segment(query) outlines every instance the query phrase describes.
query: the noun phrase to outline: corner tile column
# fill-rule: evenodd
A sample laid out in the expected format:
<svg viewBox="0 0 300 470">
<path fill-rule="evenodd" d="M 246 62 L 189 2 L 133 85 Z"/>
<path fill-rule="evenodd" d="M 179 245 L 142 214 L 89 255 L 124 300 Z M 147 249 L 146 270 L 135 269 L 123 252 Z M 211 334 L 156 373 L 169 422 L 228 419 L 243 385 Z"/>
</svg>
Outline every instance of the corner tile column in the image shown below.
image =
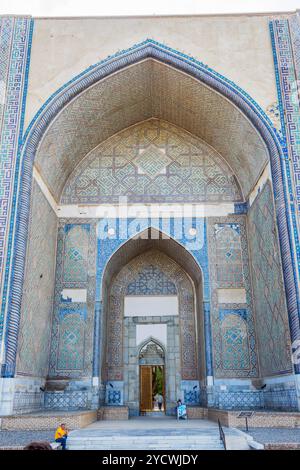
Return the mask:
<svg viewBox="0 0 300 470">
<path fill-rule="evenodd" d="M 0 22 L 0 151 L 1 156 L 0 163 L 0 296 L 1 300 L 0 311 L 0 349 L 1 353 L 0 360 L 2 377 L 14 377 L 20 312 L 21 289 L 14 293 L 14 302 L 10 300 L 9 286 L 12 278 L 20 273 L 12 271 L 12 266 L 14 243 L 14 235 L 18 222 L 16 218 L 16 212 L 18 197 L 18 187 L 20 179 L 20 150 L 22 142 L 30 56 L 33 27 L 33 20 L 28 17 L 1 17 Z M 10 301 L 11 308 L 7 308 Z"/>
</svg>

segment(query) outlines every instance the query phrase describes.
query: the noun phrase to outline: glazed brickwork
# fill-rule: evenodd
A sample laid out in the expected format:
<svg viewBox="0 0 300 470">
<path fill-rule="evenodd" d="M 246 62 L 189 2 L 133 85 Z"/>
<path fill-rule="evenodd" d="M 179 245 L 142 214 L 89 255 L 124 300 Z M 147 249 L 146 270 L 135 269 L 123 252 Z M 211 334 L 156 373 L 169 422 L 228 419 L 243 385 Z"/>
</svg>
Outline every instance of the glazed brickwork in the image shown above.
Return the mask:
<svg viewBox="0 0 300 470">
<path fill-rule="evenodd" d="M 213 345 L 214 369 L 216 377 L 257 377 L 259 372 L 257 356 L 256 338 L 252 300 L 251 280 L 245 216 L 233 216 L 225 218 L 208 218 L 208 237 L 212 308 L 211 314 Z M 229 289 L 244 288 L 246 294 L 244 303 L 219 303 L 218 296 L 218 289 Z"/>
<path fill-rule="evenodd" d="M 299 427 L 300 421 L 299 413 L 287 412 L 282 412 L 278 413 L 274 412 L 268 412 L 256 411 L 253 416 L 253 417 L 249 419 L 249 427 L 284 428 L 295 428 Z M 208 419 L 215 421 L 219 419 L 222 425 L 226 426 L 244 428 L 245 426 L 245 419 L 237 418 L 239 412 L 212 409 L 208 409 Z"/>
<path fill-rule="evenodd" d="M 277 134 L 274 133 L 269 121 L 266 116 L 252 99 L 236 86 L 207 67 L 195 60 L 152 41 L 146 41 L 126 52 L 126 65 L 130 64 L 133 58 L 135 62 L 146 57 L 152 57 L 173 64 L 187 73 L 192 73 L 197 80 L 189 80 L 194 83 L 192 88 L 186 80 L 187 87 L 184 88 L 185 97 L 189 95 L 191 90 L 200 90 L 200 85 L 202 95 L 205 87 L 206 98 L 210 98 L 216 104 L 214 97 L 216 93 L 206 87 L 212 85 L 220 94 L 224 94 L 229 99 L 224 101 L 224 106 L 229 105 L 230 100 L 247 115 L 247 117 L 254 125 L 252 132 L 256 135 L 255 127 L 259 128 L 265 144 L 261 142 L 264 149 L 259 155 L 265 155 L 265 145 L 268 147 L 272 161 L 272 171 L 274 175 L 274 185 L 276 186 L 278 207 L 282 207 L 283 202 L 282 197 L 282 188 L 278 168 L 278 163 L 280 160 L 281 151 L 278 145 Z M 107 61 L 96 65 L 82 74 L 51 98 L 46 106 L 44 106 L 29 131 L 28 140 L 24 149 L 24 156 L 26 153 L 28 164 L 24 170 L 27 178 L 32 168 L 30 164 L 33 160 L 38 143 L 40 142 L 42 133 L 53 117 L 61 110 L 64 105 L 72 100 L 76 93 L 85 89 L 90 85 L 101 79 L 105 67 L 105 74 L 114 72 L 120 67 L 124 65 L 124 51 Z M 16 242 L 17 250 L 19 254 L 16 260 L 16 265 L 18 276 L 13 277 L 17 288 L 18 279 L 22 277 L 22 255 L 24 248 L 22 247 L 27 236 L 26 229 L 26 224 L 20 224 L 20 234 Z M 284 216 L 282 211 L 278 212 L 278 223 L 280 231 L 280 242 L 285 248 L 288 235 L 286 227 L 283 222 Z M 208 304 L 210 300 L 209 296 L 208 267 L 208 263 L 203 267 L 204 289 L 204 299 Z M 27 196 L 31 189 L 26 186 L 22 188 L 23 199 L 24 203 L 20 209 L 23 218 L 28 210 Z M 13 364 L 13 358 L 15 334 L 15 330 L 10 329 L 9 345 L 11 349 L 11 364 Z M 170 71 L 163 70 L 164 64 L 159 64 L 154 73 L 158 76 L 166 76 Z M 288 273 L 291 266 L 289 256 L 284 256 L 285 273 Z M 100 290 L 98 287 L 98 279 L 101 284 L 101 268 L 103 272 L 103 266 L 97 266 L 97 295 Z M 290 303 L 295 309 L 295 301 L 291 287 L 287 291 Z M 12 306 L 14 317 L 18 316 L 18 300 Z M 70 118 L 68 122 L 72 121 L 78 112 L 78 107 L 73 114 L 64 109 Z M 111 252 L 120 245 L 119 241 L 114 240 L 115 245 L 113 249 L 107 244 L 106 250 Z M 146 154 L 147 162 L 151 161 L 153 148 L 151 147 Z M 64 154 L 71 158 L 73 155 L 68 146 Z M 147 171 L 154 175 L 155 173 L 154 169 L 147 166 Z M 286 282 L 291 284 L 291 277 L 285 274 Z M 77 312 L 78 318 L 84 317 L 84 311 Z M 252 184 L 246 174 L 248 189 Z M 167 76 L 175 77 L 175 70 Z M 170 85 L 175 86 L 177 82 L 175 78 Z M 201 267 L 205 264 L 202 257 L 200 261 Z M 49 159 L 48 163 L 57 169 L 57 168 Z M 265 156 L 258 160 L 263 163 L 265 160 Z M 87 145 L 87 140 L 82 139 L 82 143 Z M 234 106 L 230 105 L 230 111 L 234 111 Z M 199 256 L 198 252 L 194 254 L 196 260 Z M 240 156 L 240 152 L 236 152 L 235 157 Z M 254 165 L 259 174 L 261 170 Z M 103 255 L 104 265 L 107 257 Z M 58 185 L 63 183 L 62 179 L 60 182 L 56 182 Z M 47 159 L 47 151 L 43 156 Z M 213 129 L 216 125 L 207 127 Z M 239 159 L 237 158 L 235 158 L 235 164 Z M 13 291 L 18 293 L 18 288 Z M 207 305 L 206 313 L 210 306 Z M 134 70 L 138 75 L 138 69 Z M 205 86 L 199 84 L 200 82 L 205 84 Z M 144 119 L 150 117 L 144 115 Z M 228 149 L 232 154 L 232 148 Z M 181 124 L 184 124 L 182 115 L 182 120 Z M 236 140 L 244 141 L 242 138 Z M 240 308 L 237 310 L 244 310 L 244 308 Z M 61 317 L 65 315 L 63 311 Z M 261 145 L 258 149 L 262 150 Z M 200 100 L 200 94 L 197 95 Z M 109 134 L 109 130 L 105 128 Z M 134 122 L 141 121 L 140 119 Z M 77 122 L 78 126 L 81 124 Z"/>
<path fill-rule="evenodd" d="M 37 183 L 33 180 L 33 186 L 28 244 L 27 251 L 26 267 L 23 291 L 23 298 L 21 314 L 21 320 L 18 346 L 17 367 L 18 374 L 36 377 L 47 377 L 49 362 L 49 353 L 53 307 L 54 284 L 55 274 L 55 259 L 53 255 L 56 249 L 57 225 L 56 215 L 45 198 Z"/>
<path fill-rule="evenodd" d="M 105 375 L 109 381 L 114 381 L 123 380 L 123 367 L 124 363 L 123 352 L 123 334 L 124 328 L 123 297 L 128 288 L 127 286 L 137 282 L 136 277 L 138 275 L 138 281 L 142 273 L 149 271 L 152 263 L 176 286 L 176 290 L 178 294 L 180 326 L 181 360 L 181 374 L 182 380 L 193 380 L 197 379 L 197 352 L 195 330 L 195 322 L 194 297 L 191 283 L 182 269 L 173 261 L 161 252 L 151 250 L 137 257 L 120 271 L 116 276 L 110 290 L 110 300 L 107 322 L 107 330 L 106 334 L 108 339 L 107 344 L 106 361 L 105 365 L 106 371 Z"/>
<path fill-rule="evenodd" d="M 251 261 L 257 334 L 260 356 L 261 376 L 287 373 L 292 371 L 291 356 L 291 344 L 287 310 L 278 242 L 274 214 L 274 208 L 271 184 L 267 183 L 250 208 L 248 221 L 249 239 L 251 254 Z"/>
<path fill-rule="evenodd" d="M 8 237 L 13 235 L 15 229 L 14 225 L 16 204 L 12 197 L 16 190 L 14 186 L 14 175 L 18 176 L 19 157 L 18 153 L 23 131 L 23 112 L 25 104 L 32 31 L 34 21 L 25 17 L 0 17 L 0 151 L 1 155 L 0 164 L 0 295 L 1 299 L 0 326 L 0 340 L 2 339 L 2 335 L 7 296 L 8 271 L 4 277 L 5 264 L 11 261 L 12 239 Z"/>
<path fill-rule="evenodd" d="M 270 22 L 270 30 L 273 50 L 274 66 L 276 79 L 282 134 L 282 145 L 284 157 L 281 164 L 284 175 L 286 188 L 285 201 L 288 208 L 288 216 L 290 227 L 290 250 L 293 257 L 294 266 L 293 271 L 296 287 L 295 297 L 298 305 L 296 310 L 293 306 L 288 305 L 291 336 L 293 341 L 300 337 L 299 328 L 299 280 L 300 266 L 299 221 L 300 188 L 299 169 L 300 142 L 299 137 L 299 122 L 300 116 L 298 87 L 299 89 L 299 44 L 300 28 L 299 15 L 298 13 L 287 18 L 282 18 L 274 20 Z M 285 254 L 282 260 L 284 266 Z M 279 232 L 281 228 L 279 224 L 278 228 Z M 289 304 L 289 296 L 287 296 L 288 304 Z"/>
<path fill-rule="evenodd" d="M 33 430 L 31 429 L 43 430 L 56 429 L 59 423 L 65 423 L 70 430 L 74 429 L 83 428 L 96 421 L 97 419 L 97 411 L 71 412 L 52 412 L 50 413 L 33 413 L 25 415 L 20 415 L 5 417 L 1 418 L 1 430 Z"/>
<path fill-rule="evenodd" d="M 251 378 L 264 375 L 285 374 L 292 371 L 288 338 L 288 311 L 293 340 L 299 333 L 299 321 L 297 309 L 297 268 L 292 273 L 294 252 L 299 258 L 297 207 L 299 170 L 298 103 L 292 101 L 291 86 L 298 74 L 298 58 L 293 56 L 291 47 L 298 44 L 298 31 L 296 17 L 291 39 L 287 19 L 273 22 L 273 43 L 275 54 L 281 60 L 277 74 L 280 116 L 285 111 L 289 119 L 286 128 L 275 125 L 277 103 L 272 104 L 269 112 L 273 117 L 274 127 L 254 101 L 235 85 L 191 58 L 151 41 L 147 41 L 126 52 L 126 65 L 130 64 L 131 54 L 135 60 L 152 57 L 172 64 L 186 72 L 182 96 L 183 102 L 189 101 L 189 114 L 180 117 L 178 124 L 194 120 L 189 129 L 196 129 L 194 107 L 203 95 L 217 109 L 214 91 L 205 85 L 211 85 L 228 99 L 223 99 L 227 117 L 242 109 L 248 117 L 238 140 L 242 146 L 246 134 L 258 152 L 249 164 L 249 174 L 242 171 L 247 194 L 261 170 L 256 162 L 264 166 L 267 146 L 270 152 L 279 236 L 284 271 L 285 291 L 281 274 L 280 254 L 272 206 L 265 189 L 251 207 L 249 217 L 250 253 L 247 246 L 246 205 L 238 206 L 245 215 L 201 221 L 205 227 L 202 246 L 192 251 L 188 235 L 179 236 L 178 240 L 192 255 L 202 270 L 205 323 L 205 352 L 199 359 L 204 375 L 207 370 L 217 378 Z M 95 202 L 116 200 L 121 195 L 127 195 L 131 201 L 144 200 L 191 201 L 241 200 L 234 181 L 222 159 L 199 139 L 162 121 L 151 120 L 111 138 L 91 153 L 93 157 L 70 184 L 70 201 L 87 202 L 91 191 Z M 68 138 L 84 128 L 78 116 L 79 107 L 62 107 L 75 96 L 71 83 L 57 94 L 61 104 L 56 108 L 56 97 L 52 97 L 31 126 L 32 133 L 24 149 L 24 172 L 20 189 L 22 196 L 17 225 L 14 218 L 15 205 L 9 205 L 12 195 L 18 201 L 18 194 L 12 192 L 13 168 L 19 171 L 18 165 L 4 160 L 9 172 L 4 178 L 6 211 L 3 217 L 8 244 L 4 248 L 7 255 L 6 273 L 13 276 L 7 325 L 5 378 L 14 375 L 20 311 L 22 315 L 18 363 L 20 374 L 45 374 L 48 331 L 46 327 L 34 345 L 29 340 L 48 313 L 38 319 L 34 314 L 39 301 L 49 313 L 51 275 L 51 263 L 44 266 L 49 256 L 48 247 L 44 247 L 45 256 L 36 267 L 37 272 L 41 266 L 50 280 L 47 290 L 25 269 L 25 286 L 35 286 L 46 300 L 26 297 L 25 289 L 21 289 L 26 246 L 28 264 L 33 250 L 30 238 L 35 232 L 38 250 L 43 250 L 44 229 L 56 237 L 51 215 L 45 226 L 44 219 L 51 211 L 33 184 L 32 207 L 39 198 L 43 213 L 30 221 L 28 244 L 26 218 L 29 213 L 30 178 L 36 147 L 41 141 L 42 130 L 59 111 L 70 127 L 67 132 Z M 102 344 L 99 340 L 97 325 L 101 323 L 101 290 L 105 266 L 110 257 L 130 235 L 109 240 L 96 239 L 96 221 L 61 220 L 58 234 L 56 276 L 49 375 L 73 378 L 90 377 L 106 335 L 102 330 Z M 10 83 L 18 79 L 13 65 L 17 56 L 20 77 L 26 77 L 24 69 L 26 50 L 30 34 L 27 19 L 1 19 L 0 42 L 24 53 L 14 55 L 0 63 L 0 67 L 12 76 Z M 221 406 L 260 406 L 261 399 L 270 406 L 294 406 L 295 392 L 292 387 L 277 394 L 232 392 L 220 393 L 216 399 Z M 183 325 L 183 357 L 187 379 L 197 378 L 198 352 L 189 336 L 193 328 L 190 290 L 185 286 L 184 309 L 188 314 Z M 14 116 L 4 111 L 1 130 L 7 127 L 6 117 L 12 124 L 12 135 L 8 141 L 2 132 L 4 156 L 15 158 L 22 122 L 21 103 L 26 83 L 16 88 Z M 145 70 L 151 70 L 162 96 L 166 82 L 173 91 L 178 83 L 179 72 L 158 63 L 152 67 L 137 66 L 132 76 L 148 80 Z M 39 157 L 46 162 L 43 170 L 59 196 L 70 167 L 66 165 L 64 177 L 46 152 Z M 245 289 L 245 302 L 220 304 L 217 293 L 221 289 Z M 98 64 L 76 79 L 77 93 L 101 77 L 102 64 Z M 161 101 L 157 98 L 153 108 L 147 94 L 143 119 L 134 119 L 138 114 L 132 115 L 126 124 L 130 125 L 151 117 L 151 109 L 158 109 Z M 100 135 L 91 128 L 91 134 L 84 138 L 77 158 L 85 156 L 91 143 L 98 144 Z M 61 297 L 64 289 L 86 290 L 87 301 L 75 301 Z M 148 265 L 148 271 L 133 280 L 128 292 L 145 292 L 145 280 L 151 270 Z M 105 73 L 116 72 L 123 59 L 124 51 L 105 64 Z M 115 139 L 121 136 L 128 139 L 131 154 L 128 162 Z M 71 147 L 65 138 L 65 147 L 61 147 L 55 156 L 59 160 L 62 155 L 76 163 Z M 65 131 L 54 127 L 42 144 L 45 149 L 57 131 L 57 142 Z M 156 289 L 168 287 L 171 292 L 174 287 L 160 274 Z M 236 147 L 233 160 L 236 172 L 240 171 L 240 153 Z M 100 141 L 114 133 L 112 123 L 107 123 Z M 10 248 L 15 243 L 14 268 L 10 271 Z M 288 200 L 284 201 L 280 163 L 284 166 L 284 186 Z M 42 354 L 34 368 L 30 365 L 40 346 Z M 114 131 L 121 131 L 125 125 L 120 114 Z M 102 145 L 108 145 L 114 140 L 113 147 L 95 156 Z M 130 67 L 123 72 L 127 78 L 123 91 L 132 78 Z M 2 297 L 4 309 L 7 299 L 7 277 Z M 114 73 L 113 83 L 117 88 L 123 80 Z M 159 115 L 163 120 L 172 117 L 164 108 Z M 20 41 L 16 30 L 21 24 L 24 33 Z M 145 96 L 146 85 L 139 90 L 139 97 Z M 170 232 L 182 222 L 173 220 Z M 209 255 L 207 252 L 206 222 L 208 226 Z M 251 293 L 251 268 L 254 280 L 253 284 L 254 298 Z M 10 217 L 11 230 L 8 238 L 7 218 Z M 233 153 L 227 141 L 227 156 Z M 264 356 L 259 369 L 258 355 Z M 25 301 L 20 310 L 22 290 Z M 153 225 L 163 230 L 161 221 Z M 99 176 L 106 182 L 99 187 Z M 215 121 L 208 129 L 218 128 Z M 255 125 L 263 137 L 257 137 Z M 49 395 L 49 403 L 58 397 Z M 33 228 L 40 222 L 40 232 Z M 18 402 L 26 403 L 23 394 Z M 13 226 L 19 232 L 15 239 Z M 186 153 L 190 164 L 185 166 Z M 0 322 L 0 328 L 4 319 L 3 310 Z M 204 331 L 201 317 L 199 328 Z M 194 78 L 188 77 L 187 72 L 192 72 Z M 282 93 L 287 82 L 287 93 Z M 255 332 L 255 314 L 258 318 Z M 115 297 L 117 308 L 120 298 Z M 171 142 L 171 147 L 161 141 Z M 191 96 L 197 97 L 194 104 Z M 210 324 L 213 334 L 210 339 Z M 28 333 L 24 328 L 28 322 Z"/>
<path fill-rule="evenodd" d="M 71 220 L 66 223 L 61 219 L 58 231 L 56 266 L 56 275 L 51 345 L 49 373 L 51 377 L 60 376 L 75 377 L 88 376 L 92 374 L 93 343 L 95 296 L 95 264 L 96 232 L 95 223 L 84 223 Z M 79 288 L 86 291 L 86 301 L 78 302 L 73 302 L 71 298 L 64 298 L 61 293 L 65 288 L 70 289 Z"/>
</svg>

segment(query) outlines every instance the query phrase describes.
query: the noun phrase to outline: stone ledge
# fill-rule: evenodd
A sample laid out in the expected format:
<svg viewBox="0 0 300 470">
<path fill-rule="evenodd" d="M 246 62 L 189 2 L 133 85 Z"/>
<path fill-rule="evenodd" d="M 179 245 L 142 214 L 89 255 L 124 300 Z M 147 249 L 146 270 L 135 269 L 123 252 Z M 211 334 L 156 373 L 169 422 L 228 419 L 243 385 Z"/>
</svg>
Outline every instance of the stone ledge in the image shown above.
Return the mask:
<svg viewBox="0 0 300 470">
<path fill-rule="evenodd" d="M 300 427 L 300 412 L 258 411 L 253 410 L 254 414 L 252 418 L 248 418 L 248 424 L 249 428 L 253 427 L 276 428 L 296 428 Z M 219 410 L 220 409 L 207 408 L 207 419 L 217 422 L 219 418 L 222 425 L 229 427 L 241 428 L 245 429 L 245 419 L 237 417 L 240 411 Z"/>
<path fill-rule="evenodd" d="M 25 446 L 0 446 L 0 451 L 13 450 L 23 450 Z"/>
<path fill-rule="evenodd" d="M 128 420 L 129 418 L 129 408 L 126 406 L 105 406 L 99 408 L 97 414 L 97 419 L 100 420 Z"/>
<path fill-rule="evenodd" d="M 264 449 L 267 450 L 300 450 L 300 443 L 265 443 L 264 445 Z"/>
<path fill-rule="evenodd" d="M 188 419 L 207 419 L 207 408 L 200 407 L 194 406 L 187 406 L 187 415 Z"/>
<path fill-rule="evenodd" d="M 55 429 L 60 423 L 64 422 L 70 430 L 75 429 L 82 428 L 96 421 L 97 421 L 97 410 L 89 410 L 91 411 L 73 412 L 46 412 L 22 414 L 18 415 L 4 416 L 1 419 L 1 430 L 33 430 L 31 429 L 44 430 Z"/>
</svg>

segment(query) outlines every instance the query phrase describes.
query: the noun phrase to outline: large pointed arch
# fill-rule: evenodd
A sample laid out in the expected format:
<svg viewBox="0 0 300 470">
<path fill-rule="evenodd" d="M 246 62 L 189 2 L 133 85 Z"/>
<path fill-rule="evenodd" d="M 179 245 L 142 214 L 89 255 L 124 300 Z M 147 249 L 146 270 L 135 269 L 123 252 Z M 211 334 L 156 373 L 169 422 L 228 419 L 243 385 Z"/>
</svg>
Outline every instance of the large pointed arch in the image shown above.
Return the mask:
<svg viewBox="0 0 300 470">
<path fill-rule="evenodd" d="M 295 267 L 295 247 L 294 238 L 298 236 L 292 224 L 282 160 L 286 157 L 279 138 L 267 117 L 251 97 L 235 84 L 195 59 L 170 48 L 155 41 L 149 39 L 126 50 L 120 52 L 90 67 L 67 83 L 53 94 L 44 104 L 33 119 L 24 136 L 18 163 L 20 170 L 16 183 L 15 204 L 12 209 L 9 243 L 10 243 L 10 257 L 8 261 L 4 283 L 4 290 L 5 294 L 3 308 L 7 313 L 5 345 L 6 349 L 5 364 L 2 375 L 8 377 L 14 376 L 20 313 L 26 249 L 33 164 L 38 147 L 45 132 L 52 121 L 68 103 L 86 89 L 101 80 L 112 75 L 116 72 L 148 58 L 152 58 L 166 64 L 187 74 L 223 96 L 241 111 L 252 124 L 265 144 L 270 158 L 282 260 L 291 329 L 292 340 L 299 338 L 299 311 L 297 273 Z"/>
<path fill-rule="evenodd" d="M 136 262 L 139 258 L 144 256 L 148 257 L 148 253 L 160 253 L 161 257 L 167 260 L 172 276 L 172 280 L 175 284 L 182 303 L 184 303 L 182 285 L 191 286 L 194 306 L 193 320 L 196 330 L 195 343 L 194 347 L 199 357 L 197 368 L 201 379 L 205 378 L 206 374 L 212 375 L 210 330 L 207 328 L 203 303 L 203 285 L 204 279 L 202 268 L 192 254 L 181 243 L 165 233 L 153 227 L 148 227 L 123 243 L 112 253 L 105 266 L 101 279 L 101 291 L 102 307 L 101 318 L 95 318 L 95 337 L 93 371 L 94 376 L 99 377 L 104 366 L 98 360 L 105 360 L 106 350 L 106 340 L 110 341 L 108 334 L 104 334 L 107 329 L 107 319 L 109 308 L 109 298 L 114 290 L 117 304 L 124 295 L 124 290 L 132 275 L 131 271 L 127 267 Z M 118 313 L 119 323 L 123 322 L 122 304 Z M 185 327 L 183 315 L 182 322 L 182 331 Z M 160 266 L 161 262 L 157 257 L 156 262 Z M 118 276 L 122 276 L 122 281 L 118 282 Z M 120 349 L 120 363 L 122 354 Z M 117 317 L 114 316 L 114 323 Z M 186 358 L 190 354 L 185 354 Z"/>
</svg>

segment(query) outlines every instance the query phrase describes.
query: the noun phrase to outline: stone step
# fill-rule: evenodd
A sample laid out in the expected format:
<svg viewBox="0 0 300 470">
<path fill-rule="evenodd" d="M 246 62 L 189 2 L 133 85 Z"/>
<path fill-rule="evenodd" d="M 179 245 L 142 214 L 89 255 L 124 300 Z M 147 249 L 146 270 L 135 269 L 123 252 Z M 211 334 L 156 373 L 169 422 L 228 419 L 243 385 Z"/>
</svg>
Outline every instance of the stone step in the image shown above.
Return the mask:
<svg viewBox="0 0 300 470">
<path fill-rule="evenodd" d="M 189 436 L 188 438 L 185 436 L 174 436 L 170 437 L 164 436 L 123 436 L 118 438 L 114 437 L 114 438 L 100 436 L 94 437 L 87 437 L 83 436 L 73 437 L 70 436 L 68 440 L 68 445 L 69 449 L 74 450 L 86 449 L 93 450 L 97 449 L 110 450 L 150 449 L 163 450 L 171 449 L 184 450 L 197 450 L 201 449 L 222 450 L 223 448 L 219 438 L 206 436 Z"/>
<path fill-rule="evenodd" d="M 223 449 L 223 445 L 219 442 L 215 442 L 205 443 L 201 442 L 195 443 L 186 443 L 185 445 L 178 443 L 170 443 L 167 445 L 163 445 L 159 443 L 140 442 L 135 444 L 130 441 L 113 445 L 108 443 L 101 442 L 92 444 L 86 443 L 68 443 L 69 449 L 97 449 L 101 450 L 118 449 L 122 450 L 133 449 L 160 449 L 164 450 L 171 449 L 179 449 L 177 450 L 186 449 Z"/>
<path fill-rule="evenodd" d="M 127 441 L 136 442 L 142 441 L 153 442 L 160 442 L 164 443 L 173 442 L 181 442 L 185 443 L 192 442 L 217 442 L 220 440 L 217 438 L 203 437 L 199 437 L 195 436 L 192 438 L 186 439 L 188 438 L 182 438 L 179 436 L 175 438 L 172 437 L 168 438 L 161 439 L 158 437 L 150 437 L 143 436 L 139 437 L 138 435 L 134 437 L 125 437 L 118 439 L 112 438 L 114 439 L 106 438 L 92 438 L 88 437 L 80 438 L 81 437 L 75 438 L 69 438 L 68 441 L 70 443 L 83 441 L 90 444 L 96 443 L 101 441 L 102 442 L 116 443 L 121 442 L 129 442 Z"/>
<path fill-rule="evenodd" d="M 147 446 L 129 446 L 124 447 L 112 446 L 68 446 L 69 450 L 104 450 L 108 451 L 119 450 L 166 450 L 164 451 L 171 450 L 220 450 L 220 451 L 224 450 L 222 446 L 210 446 L 206 445 L 204 446 L 200 445 L 188 446 L 171 446 L 167 447 L 165 446 L 161 447 L 157 446 L 153 447 Z"/>
</svg>

